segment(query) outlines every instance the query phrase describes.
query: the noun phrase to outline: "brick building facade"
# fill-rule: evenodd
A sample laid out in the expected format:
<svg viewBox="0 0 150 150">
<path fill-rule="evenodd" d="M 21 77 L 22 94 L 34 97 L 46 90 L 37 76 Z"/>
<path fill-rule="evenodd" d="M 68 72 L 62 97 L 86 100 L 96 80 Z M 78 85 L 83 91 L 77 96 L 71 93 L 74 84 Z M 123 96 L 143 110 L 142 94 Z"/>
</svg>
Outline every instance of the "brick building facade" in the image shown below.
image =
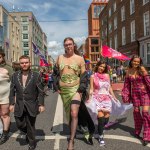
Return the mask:
<svg viewBox="0 0 150 150">
<path fill-rule="evenodd" d="M 128 56 L 133 56 L 131 55 L 137 54 L 141 56 L 143 58 L 145 66 L 149 66 L 150 64 L 150 0 L 110 0 L 104 10 L 101 13 L 99 18 L 100 26 L 100 33 L 101 37 L 102 45 L 107 45 L 115 49 Z"/>
<path fill-rule="evenodd" d="M 105 6 L 108 2 L 108 0 L 93 0 L 88 10 L 88 38 L 86 40 L 86 51 L 85 53 L 89 58 L 91 62 L 89 67 L 91 68 L 95 67 L 94 66 L 97 62 L 97 61 L 100 57 L 100 42 L 99 25 L 99 14 L 101 13 Z"/>
</svg>

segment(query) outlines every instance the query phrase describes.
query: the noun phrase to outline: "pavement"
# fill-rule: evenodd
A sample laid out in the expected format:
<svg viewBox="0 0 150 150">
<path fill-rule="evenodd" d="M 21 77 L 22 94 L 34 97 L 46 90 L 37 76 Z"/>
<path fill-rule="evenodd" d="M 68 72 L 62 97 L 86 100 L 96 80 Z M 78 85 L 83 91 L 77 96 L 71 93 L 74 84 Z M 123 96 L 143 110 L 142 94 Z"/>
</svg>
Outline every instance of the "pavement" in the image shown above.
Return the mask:
<svg viewBox="0 0 150 150">
<path fill-rule="evenodd" d="M 45 99 L 45 103 L 46 111 L 37 116 L 36 127 L 36 133 L 37 145 L 36 150 L 66 150 L 67 146 L 67 139 L 69 136 L 69 128 L 64 111 L 62 103 L 60 96 L 56 93 L 49 92 L 47 97 Z M 82 134 L 78 132 L 75 141 L 75 150 L 103 150 L 101 149 L 108 150 L 150 150 L 150 145 L 149 143 L 146 147 L 142 146 L 142 141 L 139 140 L 133 137 L 134 130 L 134 126 L 132 109 L 131 109 L 124 115 L 119 118 L 117 118 L 118 122 L 118 123 L 110 127 L 105 130 L 105 137 L 106 146 L 104 147 L 100 147 L 97 138 L 98 137 L 97 130 L 94 135 L 93 139 L 94 145 L 88 145 L 85 141 Z M 26 142 L 25 143 L 25 138 L 21 136 L 19 131 L 17 130 L 15 121 L 12 112 L 11 114 L 11 119 L 12 123 L 11 128 L 11 134 L 9 139 L 5 144 L 1 145 L 0 146 L 0 150 L 27 150 L 28 146 Z M 120 101 L 121 101 L 121 95 L 117 95 L 119 94 L 123 86 L 123 83 L 116 83 L 112 84 L 114 91 L 114 92 Z M 57 128 L 62 129 L 58 132 L 52 132 L 52 128 L 53 126 L 53 130 Z M 116 116 L 111 116 L 110 121 L 112 121 L 116 120 Z"/>
<path fill-rule="evenodd" d="M 112 89 L 115 91 L 122 91 L 123 85 L 125 83 L 121 82 L 117 82 L 119 83 L 112 83 Z"/>
</svg>

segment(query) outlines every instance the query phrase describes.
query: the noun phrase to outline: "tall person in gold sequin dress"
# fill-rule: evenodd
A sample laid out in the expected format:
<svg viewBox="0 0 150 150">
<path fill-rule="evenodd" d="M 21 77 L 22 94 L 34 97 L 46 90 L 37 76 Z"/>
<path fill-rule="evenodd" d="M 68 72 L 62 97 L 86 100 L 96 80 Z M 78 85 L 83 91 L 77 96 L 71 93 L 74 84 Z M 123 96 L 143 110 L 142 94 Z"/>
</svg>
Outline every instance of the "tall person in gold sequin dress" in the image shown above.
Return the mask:
<svg viewBox="0 0 150 150">
<path fill-rule="evenodd" d="M 70 122 L 70 127 L 71 133 L 70 138 L 68 144 L 68 150 L 74 149 L 74 139 L 78 122 L 78 113 L 81 101 L 82 94 L 78 91 L 79 86 L 80 82 L 80 75 L 84 73 L 85 71 L 85 63 L 83 58 L 77 54 L 76 46 L 73 39 L 69 37 L 64 39 L 64 42 L 65 54 L 61 55 L 58 57 L 56 65 L 58 66 L 60 74 L 59 87 L 58 93 L 60 93 L 63 103 L 68 121 Z"/>
</svg>

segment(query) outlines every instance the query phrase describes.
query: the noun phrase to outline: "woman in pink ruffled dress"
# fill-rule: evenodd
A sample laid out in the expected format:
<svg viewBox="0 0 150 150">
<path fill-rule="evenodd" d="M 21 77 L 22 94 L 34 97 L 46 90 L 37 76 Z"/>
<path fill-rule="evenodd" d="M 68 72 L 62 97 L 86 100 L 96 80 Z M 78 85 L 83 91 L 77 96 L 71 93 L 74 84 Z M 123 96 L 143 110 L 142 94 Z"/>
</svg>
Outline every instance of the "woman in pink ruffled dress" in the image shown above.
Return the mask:
<svg viewBox="0 0 150 150">
<path fill-rule="evenodd" d="M 103 132 L 104 128 L 104 126 L 108 123 L 112 107 L 112 99 L 118 101 L 115 96 L 111 87 L 110 82 L 110 78 L 108 72 L 107 66 L 105 62 L 99 61 L 96 65 L 95 69 L 95 73 L 91 76 L 90 81 L 90 95 L 92 95 L 92 100 L 95 102 L 97 111 L 98 111 L 98 126 L 99 142 L 100 146 L 104 146 L 105 145 Z"/>
</svg>

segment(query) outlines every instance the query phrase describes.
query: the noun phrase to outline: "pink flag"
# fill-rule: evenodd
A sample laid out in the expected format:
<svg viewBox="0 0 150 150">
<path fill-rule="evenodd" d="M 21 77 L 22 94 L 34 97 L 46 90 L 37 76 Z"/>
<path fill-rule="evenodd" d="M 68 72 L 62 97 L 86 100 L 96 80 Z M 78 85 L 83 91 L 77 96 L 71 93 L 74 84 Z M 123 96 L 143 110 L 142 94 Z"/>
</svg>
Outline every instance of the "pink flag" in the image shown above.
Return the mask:
<svg viewBox="0 0 150 150">
<path fill-rule="evenodd" d="M 103 57 L 114 58 L 121 60 L 130 60 L 130 58 L 125 55 L 124 55 L 121 53 L 105 45 L 103 46 L 102 47 L 102 55 Z"/>
<path fill-rule="evenodd" d="M 48 64 L 44 62 L 44 60 L 40 58 L 40 64 L 38 65 L 43 66 L 50 66 Z"/>
</svg>

